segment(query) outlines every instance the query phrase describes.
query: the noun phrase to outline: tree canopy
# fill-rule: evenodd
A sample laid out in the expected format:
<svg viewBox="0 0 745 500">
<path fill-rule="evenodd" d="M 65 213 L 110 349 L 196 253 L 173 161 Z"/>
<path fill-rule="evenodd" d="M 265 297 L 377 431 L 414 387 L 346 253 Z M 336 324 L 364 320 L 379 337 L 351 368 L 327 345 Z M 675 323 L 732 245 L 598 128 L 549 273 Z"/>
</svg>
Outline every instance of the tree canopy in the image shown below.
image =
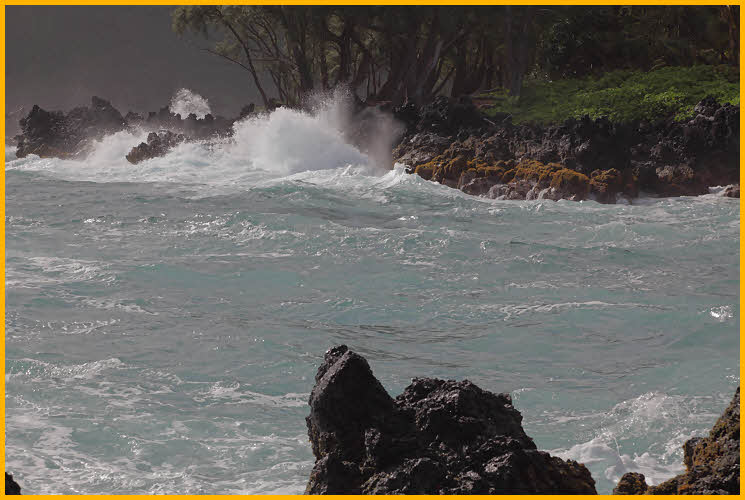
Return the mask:
<svg viewBox="0 0 745 500">
<path fill-rule="evenodd" d="M 306 94 L 346 85 L 361 99 L 376 102 L 425 102 L 440 94 L 456 96 L 492 89 L 504 89 L 513 96 L 520 96 L 525 79 L 552 79 L 585 77 L 619 69 L 645 71 L 665 66 L 690 66 L 698 64 L 739 64 L 739 6 L 726 6 L 392 6 L 213 6 L 180 6 L 173 11 L 173 29 L 178 33 L 190 32 L 203 35 L 208 42 L 206 50 L 245 69 L 269 108 L 275 99 L 290 105 L 299 105 Z"/>
</svg>

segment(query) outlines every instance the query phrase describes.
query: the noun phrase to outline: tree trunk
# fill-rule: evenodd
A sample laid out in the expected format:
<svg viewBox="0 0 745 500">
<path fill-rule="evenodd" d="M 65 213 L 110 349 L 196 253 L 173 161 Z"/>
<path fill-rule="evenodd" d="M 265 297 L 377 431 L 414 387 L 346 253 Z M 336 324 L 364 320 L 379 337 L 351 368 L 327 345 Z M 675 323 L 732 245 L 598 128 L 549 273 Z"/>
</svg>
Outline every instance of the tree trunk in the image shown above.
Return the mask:
<svg viewBox="0 0 745 500">
<path fill-rule="evenodd" d="M 351 69 L 353 61 L 352 62 L 351 42 L 349 30 L 350 30 L 349 22 L 345 21 L 344 28 L 337 42 L 339 49 L 339 56 L 340 60 L 339 65 L 339 71 L 337 77 L 337 84 L 348 83 L 352 73 Z"/>
<path fill-rule="evenodd" d="M 327 46 L 325 40 L 321 40 L 318 44 L 318 52 L 317 56 L 321 80 L 322 89 L 325 91 L 329 90 L 329 82 L 328 65 L 326 57 L 326 50 Z"/>
<path fill-rule="evenodd" d="M 739 66 L 739 32 L 740 10 L 739 5 L 729 5 L 727 6 L 720 6 L 723 17 L 727 20 L 729 31 L 729 60 L 731 64 Z"/>
<path fill-rule="evenodd" d="M 262 98 L 265 107 L 268 109 L 269 105 L 269 101 L 260 82 L 257 72 L 254 65 L 250 50 L 247 44 L 238 33 L 227 19 L 222 15 L 222 11 L 218 10 L 219 14 L 224 26 L 232 33 L 238 43 L 240 44 L 244 51 L 249 69 L 255 84 Z"/>
<path fill-rule="evenodd" d="M 524 75 L 528 68 L 530 51 L 530 36 L 529 29 L 531 13 L 529 8 L 521 12 L 510 6 L 505 6 L 505 46 L 504 83 L 511 96 L 520 97 Z"/>
<path fill-rule="evenodd" d="M 305 8 L 299 7 L 295 7 L 279 6 L 280 19 L 286 31 L 291 54 L 297 70 L 299 78 L 299 89 L 298 87 L 299 98 L 313 90 L 313 79 L 311 67 L 307 52 L 307 13 Z"/>
</svg>

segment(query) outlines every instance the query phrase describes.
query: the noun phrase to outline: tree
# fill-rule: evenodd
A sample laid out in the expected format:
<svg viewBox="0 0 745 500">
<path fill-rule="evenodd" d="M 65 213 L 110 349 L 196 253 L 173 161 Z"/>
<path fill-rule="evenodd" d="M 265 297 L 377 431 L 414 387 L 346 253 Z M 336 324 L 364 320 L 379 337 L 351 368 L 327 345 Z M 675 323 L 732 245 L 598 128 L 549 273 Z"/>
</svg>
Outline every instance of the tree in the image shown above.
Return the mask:
<svg viewBox="0 0 745 500">
<path fill-rule="evenodd" d="M 206 50 L 246 69 L 268 108 L 271 104 L 270 91 L 288 105 L 301 105 L 308 93 L 345 86 L 362 100 L 400 104 L 408 100 L 423 104 L 439 94 L 459 96 L 498 86 L 519 98 L 525 78 L 556 78 L 579 77 L 617 69 L 649 69 L 661 65 L 687 65 L 718 62 L 739 63 L 739 8 L 735 6 L 595 6 L 579 7 L 549 6 L 301 6 L 269 5 L 261 6 L 190 6 L 177 8 L 173 14 L 173 28 L 179 33 L 194 32 L 213 42 Z M 268 75 L 273 85 L 261 84 Z"/>
<path fill-rule="evenodd" d="M 249 71 L 266 107 L 269 107 L 269 101 L 261 83 L 257 70 L 254 64 L 249 38 L 245 33 L 240 32 L 242 26 L 241 15 L 250 13 L 250 9 L 246 12 L 233 10 L 229 7 L 215 6 L 194 6 L 192 7 L 178 7 L 173 14 L 173 28 L 177 33 L 181 34 L 188 30 L 203 34 L 206 38 L 211 31 L 222 31 L 229 34 L 228 38 L 219 43 L 212 49 L 205 49 L 209 52 L 224 58 L 240 66 Z M 246 58 L 242 62 L 242 56 Z"/>
</svg>

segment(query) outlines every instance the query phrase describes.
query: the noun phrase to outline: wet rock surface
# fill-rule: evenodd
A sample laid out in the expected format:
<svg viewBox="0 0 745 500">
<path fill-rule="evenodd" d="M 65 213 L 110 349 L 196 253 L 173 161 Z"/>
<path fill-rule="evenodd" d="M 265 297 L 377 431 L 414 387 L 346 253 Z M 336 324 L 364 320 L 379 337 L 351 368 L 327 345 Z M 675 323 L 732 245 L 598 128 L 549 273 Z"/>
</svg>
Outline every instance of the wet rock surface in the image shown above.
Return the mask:
<svg viewBox="0 0 745 500">
<path fill-rule="evenodd" d="M 401 395 L 392 399 L 373 374 L 366 360 L 342 345 L 328 351 L 318 371 L 309 402 L 312 410 L 306 420 L 313 451 L 316 459 L 306 490 L 310 494 L 437 494 L 560 493 L 595 494 L 594 481 L 583 464 L 560 459 L 538 450 L 521 425 L 522 416 L 513 406 L 509 394 L 494 394 L 483 390 L 466 380 L 459 382 L 425 378 L 414 379 Z"/>
<path fill-rule="evenodd" d="M 170 131 L 161 131 L 160 133 L 152 132 L 148 135 L 147 142 L 143 142 L 133 148 L 126 156 L 127 161 L 133 164 L 152 158 L 164 156 L 173 148 L 186 140 L 184 134 L 176 134 Z"/>
<path fill-rule="evenodd" d="M 5 495 L 21 495 L 21 488 L 18 484 L 13 478 L 13 475 L 6 472 L 5 475 Z"/>
<path fill-rule="evenodd" d="M 644 474 L 633 472 L 624 474 L 612 492 L 615 495 L 633 495 L 644 494 L 648 490 L 648 486 Z"/>
<path fill-rule="evenodd" d="M 647 486 L 644 476 L 638 473 L 628 473 L 623 476 L 614 490 L 614 494 L 740 494 L 740 463 L 739 459 L 740 441 L 739 437 L 740 427 L 740 391 L 739 386 L 732 401 L 712 429 L 706 438 L 694 438 L 686 442 L 683 447 L 686 472 L 656 486 Z"/>
<path fill-rule="evenodd" d="M 578 184 L 580 177 L 576 177 L 573 188 L 547 191 L 538 198 L 582 200 L 588 198 L 604 203 L 627 202 L 638 196 L 640 191 L 661 196 L 699 195 L 707 193 L 709 186 L 739 183 L 739 106 L 721 105 L 711 98 L 705 98 L 694 108 L 695 117 L 685 122 L 664 121 L 654 125 L 648 123 L 616 124 L 604 118 L 592 120 L 588 117 L 567 120 L 562 124 L 547 126 L 512 125 L 508 117 L 495 121 L 473 118 L 479 112 L 468 101 L 438 100 L 437 105 L 418 109 L 411 105 L 394 110 L 394 115 L 405 121 L 406 134 L 394 150 L 394 160 L 409 166 L 409 172 L 473 194 L 488 195 L 496 184 L 508 184 L 495 190 L 506 199 L 529 199 L 544 189 L 536 179 L 526 179 L 516 175 L 510 177 L 479 175 L 477 169 L 502 168 L 506 162 L 556 165 L 589 179 L 588 190 Z M 460 174 L 476 167 L 468 182 L 460 182 Z M 526 181 L 533 185 L 528 190 L 517 183 Z M 450 166 L 455 158 L 460 158 L 458 165 Z M 481 177 L 493 179 L 469 182 Z"/>
</svg>

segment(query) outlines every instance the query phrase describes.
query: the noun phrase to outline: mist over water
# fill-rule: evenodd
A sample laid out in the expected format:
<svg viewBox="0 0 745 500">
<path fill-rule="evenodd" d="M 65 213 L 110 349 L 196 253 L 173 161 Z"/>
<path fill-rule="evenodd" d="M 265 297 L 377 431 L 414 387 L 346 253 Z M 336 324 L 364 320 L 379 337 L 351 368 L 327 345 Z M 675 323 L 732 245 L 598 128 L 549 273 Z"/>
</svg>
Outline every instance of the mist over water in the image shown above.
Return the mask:
<svg viewBox="0 0 745 500">
<path fill-rule="evenodd" d="M 487 390 L 512 393 L 526 430 L 540 448 L 587 464 L 601 493 L 608 493 L 624 471 L 640 471 L 655 484 L 683 470 L 681 444 L 689 437 L 706 433 L 729 401 L 739 380 L 739 202 L 716 195 L 644 200 L 633 206 L 602 205 L 592 202 L 500 201 L 477 198 L 405 173 L 402 165 L 387 169 L 396 124 L 381 117 L 364 145 L 351 145 L 348 102 L 341 98 L 320 101 L 308 113 L 284 109 L 236 122 L 233 138 L 182 144 L 167 155 L 131 166 L 123 156 L 148 134 L 123 132 L 106 137 L 84 161 L 16 157 L 6 145 L 6 465 L 27 493 L 302 493 L 313 462 L 304 419 L 315 372 L 326 348 L 343 343 L 365 356 L 391 395 L 397 394 L 417 375 L 471 380 Z"/>
</svg>

